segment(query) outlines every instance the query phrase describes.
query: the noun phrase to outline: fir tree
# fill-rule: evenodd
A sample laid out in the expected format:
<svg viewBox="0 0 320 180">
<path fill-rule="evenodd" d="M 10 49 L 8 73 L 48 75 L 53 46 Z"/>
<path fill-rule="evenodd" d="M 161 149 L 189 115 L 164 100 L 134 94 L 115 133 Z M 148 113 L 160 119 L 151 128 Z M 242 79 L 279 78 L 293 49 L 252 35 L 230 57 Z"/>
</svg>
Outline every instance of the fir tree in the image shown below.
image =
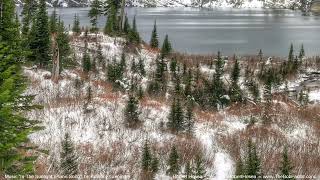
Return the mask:
<svg viewBox="0 0 320 180">
<path fill-rule="evenodd" d="M 154 155 L 153 159 L 152 157 L 151 166 L 151 171 L 154 176 L 159 170 L 159 159 Z"/>
<path fill-rule="evenodd" d="M 59 20 L 58 24 L 57 25 L 57 36 L 56 40 L 59 48 L 59 57 L 61 66 L 60 70 L 61 72 L 62 68 L 74 65 L 74 62 L 72 62 L 70 56 L 71 50 L 69 42 L 69 38 L 67 30 L 65 29 L 63 21 Z"/>
<path fill-rule="evenodd" d="M 136 16 L 134 16 L 132 24 L 132 28 L 130 32 L 129 33 L 128 41 L 131 43 L 139 44 L 140 42 L 140 38 L 139 33 L 137 29 L 136 22 Z"/>
<path fill-rule="evenodd" d="M 138 66 L 140 73 L 141 76 L 146 76 L 145 65 L 142 58 L 139 58 Z"/>
<path fill-rule="evenodd" d="M 131 66 L 131 72 L 133 73 L 137 73 L 137 66 L 134 59 L 133 60 Z"/>
<path fill-rule="evenodd" d="M 259 60 L 262 61 L 263 59 L 263 53 L 261 49 L 260 48 L 258 55 Z"/>
<path fill-rule="evenodd" d="M 29 59 L 36 62 L 40 67 L 46 67 L 48 64 L 50 60 L 49 51 L 50 53 L 50 38 L 49 34 L 48 17 L 46 9 L 46 0 L 40 0 L 40 1 L 35 21 L 32 26 L 32 28 L 30 34 L 30 49 L 32 53 L 31 57 L 29 57 Z"/>
<path fill-rule="evenodd" d="M 167 125 L 169 129 L 173 132 L 178 132 L 183 130 L 184 128 L 184 117 L 182 107 L 179 99 L 174 99 L 172 104 L 168 119 L 168 123 Z"/>
<path fill-rule="evenodd" d="M 72 30 L 74 34 L 79 35 L 81 33 L 80 24 L 80 20 L 78 15 L 76 13 L 74 16 L 74 20 Z"/>
<path fill-rule="evenodd" d="M 1 1 L 0 8 L 0 14 L 1 12 L 0 21 L 0 34 L 1 40 L 11 45 L 16 43 L 15 40 L 18 40 L 18 37 L 16 37 L 17 33 L 18 31 L 19 33 L 19 29 L 17 29 L 17 26 L 15 18 L 15 12 L 14 14 L 15 9 L 15 5 L 13 1 L 7 1 L 9 0 L 5 1 Z"/>
<path fill-rule="evenodd" d="M 91 3 L 90 8 L 91 8 L 88 15 L 90 17 L 91 27 L 90 31 L 94 33 L 97 33 L 99 29 L 98 26 L 98 19 L 101 13 L 102 4 L 101 4 L 100 0 L 95 0 Z"/>
<path fill-rule="evenodd" d="M 241 157 L 240 157 L 236 164 L 235 176 L 239 176 L 234 179 L 243 179 L 245 178 L 240 178 L 241 175 L 245 175 L 245 171 L 243 163 Z"/>
<path fill-rule="evenodd" d="M 85 41 L 85 48 L 82 59 L 82 68 L 84 72 L 88 73 L 92 68 L 92 66 L 89 53 L 88 52 L 88 44 L 86 39 Z"/>
<path fill-rule="evenodd" d="M 194 178 L 192 178 L 194 174 L 193 175 L 193 170 L 191 166 L 190 161 L 188 161 L 185 166 L 184 172 L 184 176 L 183 180 L 194 180 Z"/>
<path fill-rule="evenodd" d="M 151 36 L 150 44 L 151 48 L 158 48 L 159 46 L 158 36 L 157 31 L 156 21 L 155 19 L 154 26 Z"/>
<path fill-rule="evenodd" d="M 61 160 L 60 169 L 61 167 L 62 175 L 67 176 L 72 175 L 76 175 L 78 174 L 78 170 L 77 157 L 75 153 L 74 146 L 72 142 L 68 133 L 66 133 L 64 139 L 61 144 L 62 148 L 60 156 Z"/>
<path fill-rule="evenodd" d="M 185 129 L 187 133 L 192 134 L 193 131 L 194 121 L 193 107 L 191 102 L 189 102 L 187 106 L 187 109 L 185 117 Z"/>
<path fill-rule="evenodd" d="M 220 52 L 218 52 L 217 60 L 215 66 L 215 73 L 212 79 L 213 79 L 213 81 L 211 89 L 211 98 L 210 103 L 212 107 L 216 108 L 219 106 L 217 105 L 223 106 L 226 102 L 225 103 L 223 98 L 222 98 L 225 94 L 224 84 L 222 78 L 224 71 L 224 65 L 225 63 L 222 57 Z"/>
<path fill-rule="evenodd" d="M 58 20 L 57 15 L 55 7 L 50 17 L 49 22 L 49 30 L 51 34 L 56 33 L 58 29 L 57 26 Z"/>
<path fill-rule="evenodd" d="M 105 13 L 107 14 L 107 21 L 104 29 L 104 33 L 110 35 L 116 35 L 118 33 L 119 29 L 118 24 L 119 26 L 117 14 L 118 12 L 119 6 L 120 8 L 119 1 L 117 0 L 107 0 L 107 5 L 105 9 Z"/>
<path fill-rule="evenodd" d="M 240 68 L 238 60 L 236 58 L 234 65 L 231 75 L 231 79 L 230 96 L 230 100 L 233 102 L 238 102 L 242 101 L 242 95 L 241 90 L 238 84 L 239 79 L 240 75 Z"/>
<path fill-rule="evenodd" d="M 124 22 L 123 31 L 127 36 L 128 34 L 131 30 L 131 29 L 127 15 L 125 15 Z"/>
<path fill-rule="evenodd" d="M 302 59 L 305 55 L 304 45 L 302 43 L 301 48 L 299 54 L 299 59 L 302 60 Z"/>
<path fill-rule="evenodd" d="M 105 69 L 105 58 L 102 51 L 102 47 L 100 43 L 99 42 L 96 56 L 96 58 L 98 66 L 102 67 L 102 69 Z"/>
<path fill-rule="evenodd" d="M 257 154 L 256 150 L 256 146 L 253 144 L 251 138 L 248 143 L 248 149 L 246 165 L 246 174 L 249 175 L 258 177 L 260 174 L 260 160 Z"/>
<path fill-rule="evenodd" d="M 36 13 L 37 6 L 37 2 L 33 0 L 25 0 L 24 3 L 23 9 L 21 13 L 22 17 L 22 28 L 21 33 L 22 31 L 22 35 L 25 39 L 29 35 L 30 29 L 31 24 L 34 18 L 34 16 Z"/>
<path fill-rule="evenodd" d="M 279 175 L 285 176 L 281 179 L 296 179 L 294 178 L 293 178 L 291 172 L 293 168 L 289 159 L 288 155 L 288 151 L 286 146 L 285 146 L 283 151 L 281 165 L 280 170 L 281 174 Z"/>
<path fill-rule="evenodd" d="M 187 97 L 192 95 L 192 86 L 193 78 L 191 69 L 189 69 L 188 72 L 186 80 L 186 83 L 184 93 L 186 97 L 187 95 Z"/>
<path fill-rule="evenodd" d="M 142 168 L 143 171 L 147 172 L 151 170 L 152 157 L 149 146 L 147 140 L 144 145 L 142 156 L 141 160 L 142 159 L 141 163 L 142 162 L 141 164 Z"/>
<path fill-rule="evenodd" d="M 289 52 L 288 59 L 289 63 L 292 62 L 293 62 L 294 58 L 294 53 L 293 44 L 291 43 Z"/>
<path fill-rule="evenodd" d="M 174 145 L 171 149 L 168 161 L 168 168 L 166 174 L 167 172 L 167 175 L 171 176 L 171 177 L 179 174 L 180 169 L 179 160 L 179 156 L 175 146 Z"/>
<path fill-rule="evenodd" d="M 171 53 L 172 49 L 171 43 L 169 41 L 168 35 L 166 35 L 161 49 L 161 58 L 165 58 L 166 57 Z"/>
<path fill-rule="evenodd" d="M 195 159 L 195 163 L 194 174 L 196 176 L 196 180 L 202 180 L 206 178 L 206 172 L 203 158 L 201 154 L 197 154 Z"/>
<path fill-rule="evenodd" d="M 26 157 L 22 152 L 26 152 L 28 149 L 24 143 L 28 142 L 28 135 L 36 129 L 35 124 L 38 122 L 29 120 L 21 116 L 23 111 L 36 107 L 31 105 L 33 98 L 32 96 L 27 96 L 22 94 L 25 89 L 27 80 L 22 75 L 21 61 L 23 57 L 22 55 L 21 48 L 15 44 L 7 41 L 11 41 L 10 36 L 2 39 L 1 35 L 7 33 L 2 31 L 0 37 L 0 122 L 1 120 L 0 127 L 0 177 L 4 176 L 4 174 L 9 174 L 13 175 L 22 174 L 28 174 L 32 173 L 35 159 L 34 157 Z M 4 8 L 2 12 L 7 18 L 9 13 L 15 14 L 10 8 Z M 2 5 L 4 7 L 9 7 L 7 3 L 13 3 L 13 1 L 4 1 Z M 12 21 L 8 19 L 1 19 L 1 21 Z M 0 22 L 8 26 L 9 22 Z M 7 31 L 13 32 L 13 28 Z"/>
<path fill-rule="evenodd" d="M 134 97 L 131 95 L 129 95 L 129 101 L 128 99 L 127 104 L 124 113 L 125 118 L 125 122 L 128 127 L 137 127 L 137 124 L 138 126 L 140 122 L 139 117 L 138 106 L 138 102 L 135 97 Z"/>
</svg>

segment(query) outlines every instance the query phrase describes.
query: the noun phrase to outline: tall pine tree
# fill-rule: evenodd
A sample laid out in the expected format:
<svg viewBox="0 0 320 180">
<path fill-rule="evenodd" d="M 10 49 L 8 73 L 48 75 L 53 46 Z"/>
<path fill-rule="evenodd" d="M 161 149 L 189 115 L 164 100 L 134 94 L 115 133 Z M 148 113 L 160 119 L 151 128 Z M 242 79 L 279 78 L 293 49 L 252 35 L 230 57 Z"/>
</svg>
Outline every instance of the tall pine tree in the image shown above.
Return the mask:
<svg viewBox="0 0 320 180">
<path fill-rule="evenodd" d="M 80 20 L 78 15 L 76 13 L 74 16 L 74 20 L 72 30 L 74 34 L 79 35 L 81 31 L 80 26 Z"/>
<path fill-rule="evenodd" d="M 165 58 L 166 57 L 171 53 L 172 49 L 171 43 L 169 41 L 168 35 L 166 35 L 161 49 L 161 58 Z"/>
<path fill-rule="evenodd" d="M 78 173 L 78 168 L 77 159 L 78 159 L 75 153 L 74 146 L 68 133 L 66 133 L 64 139 L 61 144 L 62 149 L 60 155 L 61 160 L 60 167 L 62 174 L 62 175 L 66 176 L 73 175 L 77 175 Z"/>
<path fill-rule="evenodd" d="M 167 164 L 168 164 L 168 168 L 166 172 L 167 174 L 168 175 L 172 177 L 173 176 L 178 175 L 180 171 L 179 156 L 175 146 L 174 145 L 171 149 L 169 157 Z"/>
<path fill-rule="evenodd" d="M 88 14 L 89 18 L 90 16 L 91 27 L 90 31 L 94 33 L 97 33 L 99 31 L 98 24 L 98 19 L 101 13 L 102 4 L 101 4 L 100 0 L 94 0 L 91 4 L 90 6 L 91 8 Z"/>
<path fill-rule="evenodd" d="M 155 19 L 154 26 L 154 27 L 152 31 L 150 43 L 151 48 L 157 48 L 159 47 L 159 43 L 158 39 L 157 28 L 156 21 Z"/>
</svg>

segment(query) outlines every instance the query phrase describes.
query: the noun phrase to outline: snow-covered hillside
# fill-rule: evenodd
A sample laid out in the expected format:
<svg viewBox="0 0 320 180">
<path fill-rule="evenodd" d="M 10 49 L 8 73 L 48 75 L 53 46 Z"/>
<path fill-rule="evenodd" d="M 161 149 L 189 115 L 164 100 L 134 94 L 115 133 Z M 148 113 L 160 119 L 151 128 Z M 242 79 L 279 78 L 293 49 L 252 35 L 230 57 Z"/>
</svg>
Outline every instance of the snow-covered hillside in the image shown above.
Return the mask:
<svg viewBox="0 0 320 180">
<path fill-rule="evenodd" d="M 160 99 L 153 99 L 149 97 L 140 100 L 139 109 L 140 113 L 139 117 L 142 121 L 141 127 L 134 129 L 127 128 L 124 124 L 124 110 L 128 96 L 126 92 L 114 91 L 111 84 L 106 79 L 106 74 L 99 68 L 97 74 L 90 73 L 88 77 L 83 73 L 80 67 L 63 71 L 57 85 L 50 80 L 51 72 L 26 66 L 23 71 L 30 81 L 30 85 L 25 93 L 35 95 L 35 103 L 43 105 L 43 109 L 35 110 L 27 114 L 28 118 L 40 120 L 44 129 L 30 135 L 31 141 L 44 151 L 38 156 L 36 174 L 52 174 L 59 173 L 61 142 L 64 137 L 65 133 L 69 133 L 73 142 L 75 143 L 81 175 L 103 175 L 107 177 L 121 176 L 125 179 L 138 179 L 140 173 L 142 148 L 145 141 L 150 142 L 153 153 L 160 158 L 159 171 L 156 175 L 156 179 L 171 179 L 166 174 L 168 153 L 171 146 L 176 145 L 180 154 L 182 167 L 181 172 L 183 172 L 183 165 L 199 152 L 204 155 L 206 174 L 209 179 L 223 180 L 231 177 L 235 171 L 235 165 L 239 157 L 246 153 L 246 141 L 252 137 L 258 145 L 258 151 L 266 174 L 275 174 L 279 166 L 280 154 L 284 144 L 288 144 L 294 167 L 294 173 L 303 174 L 307 172 L 313 175 L 319 175 L 320 167 L 312 165 L 320 158 L 319 131 L 319 124 L 316 120 L 319 116 L 319 107 L 317 102 L 308 108 L 300 109 L 297 104 L 285 98 L 274 98 L 271 112 L 275 118 L 272 125 L 266 127 L 262 121 L 256 121 L 255 117 L 259 117 L 263 109 L 257 104 L 235 105 L 219 111 L 206 111 L 199 108 L 195 110 L 195 122 L 193 136 L 177 135 L 166 130 L 164 126 L 168 120 L 170 108 L 170 94 Z M 126 89 L 130 78 L 137 77 L 144 90 L 155 67 L 156 52 L 144 47 L 135 54 L 130 52 L 126 56 L 127 69 L 120 84 Z M 99 34 L 97 41 L 101 44 L 106 63 L 113 59 L 120 61 L 124 45 L 124 38 L 114 38 Z M 130 70 L 131 63 L 141 58 L 147 71 L 147 77 L 141 77 Z M 83 39 L 74 37 L 72 44 L 80 65 L 82 55 L 81 50 L 84 46 Z M 205 64 L 200 64 L 201 72 L 208 77 L 211 72 L 210 67 Z M 304 80 L 298 78 L 289 82 L 289 87 L 293 88 Z M 319 91 L 310 91 L 310 97 L 314 100 L 319 98 Z M 92 91 L 92 100 L 87 104 L 87 90 L 90 86 Z M 90 52 L 96 52 L 96 42 L 89 43 Z M 94 38 L 94 34 L 89 35 Z"/>
<path fill-rule="evenodd" d="M 217 8 L 221 8 L 219 7 L 226 8 L 299 8 L 302 1 L 298 0 L 127 0 L 127 6 L 142 7 L 196 7 Z M 56 4 L 61 7 L 85 7 L 90 4 L 91 0 L 48 0 L 48 6 L 52 6 Z M 15 0 L 17 5 L 23 5 L 23 0 Z M 304 4 L 308 4 L 312 0 L 305 0 Z"/>
</svg>

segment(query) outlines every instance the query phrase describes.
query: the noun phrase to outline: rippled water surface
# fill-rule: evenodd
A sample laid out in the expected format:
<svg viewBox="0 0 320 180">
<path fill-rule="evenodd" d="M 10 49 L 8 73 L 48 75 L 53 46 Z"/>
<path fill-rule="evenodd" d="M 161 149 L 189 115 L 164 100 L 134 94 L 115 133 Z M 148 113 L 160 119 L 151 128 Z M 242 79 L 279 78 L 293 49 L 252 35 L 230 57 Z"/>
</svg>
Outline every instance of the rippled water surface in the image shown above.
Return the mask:
<svg viewBox="0 0 320 180">
<path fill-rule="evenodd" d="M 174 49 L 183 52 L 206 54 L 215 52 L 219 50 L 228 55 L 235 53 L 240 54 L 251 54 L 256 53 L 261 47 L 265 54 L 271 55 L 284 56 L 288 55 L 288 49 L 291 42 L 294 43 L 296 50 L 303 43 L 305 47 L 307 55 L 320 55 L 320 17 L 316 16 L 302 16 L 300 12 L 287 10 L 251 10 L 229 9 L 215 9 L 177 8 L 128 8 L 127 13 L 130 20 L 136 14 L 138 28 L 143 39 L 147 42 L 149 42 L 154 20 L 157 19 L 158 31 L 161 41 L 167 33 L 172 41 Z M 89 20 L 87 16 L 89 8 L 70 8 L 66 9 L 59 9 L 58 11 L 66 25 L 72 24 L 74 13 L 79 14 L 83 26 L 89 25 Z M 103 27 L 106 20 L 102 16 L 99 21 L 100 27 Z"/>
</svg>

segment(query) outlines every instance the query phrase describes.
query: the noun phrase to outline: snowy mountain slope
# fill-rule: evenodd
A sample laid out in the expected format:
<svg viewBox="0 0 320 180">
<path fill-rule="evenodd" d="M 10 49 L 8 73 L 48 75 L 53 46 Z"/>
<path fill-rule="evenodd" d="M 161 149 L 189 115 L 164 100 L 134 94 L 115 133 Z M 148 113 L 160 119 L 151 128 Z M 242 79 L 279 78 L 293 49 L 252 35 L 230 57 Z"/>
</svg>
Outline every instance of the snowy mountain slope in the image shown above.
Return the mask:
<svg viewBox="0 0 320 180">
<path fill-rule="evenodd" d="M 271 160 L 280 154 L 283 145 L 287 143 L 294 159 L 295 172 L 303 174 L 306 172 L 319 175 L 320 167 L 312 166 L 314 159 L 320 158 L 320 147 L 318 139 L 320 135 L 318 127 L 319 123 L 305 120 L 300 115 L 296 107 L 285 100 L 274 100 L 274 110 L 271 112 L 279 118 L 269 127 L 265 128 L 262 122 L 251 123 L 253 117 L 261 113 L 261 109 L 254 106 L 229 107 L 218 112 L 204 111 L 200 109 L 195 109 L 195 116 L 194 137 L 173 134 L 162 128 L 168 120 L 170 95 L 161 101 L 147 97 L 140 102 L 140 117 L 143 123 L 138 129 L 131 129 L 124 126 L 123 112 L 128 96 L 123 92 L 112 90 L 112 86 L 107 82 L 105 73 L 100 69 L 98 74 L 90 74 L 89 77 L 85 77 L 79 66 L 77 68 L 63 71 L 58 84 L 53 83 L 50 79 L 50 71 L 25 67 L 24 72 L 30 81 L 30 85 L 25 93 L 35 95 L 35 103 L 43 105 L 43 109 L 33 111 L 27 114 L 28 118 L 41 120 L 44 129 L 30 135 L 30 140 L 40 148 L 49 152 L 40 155 L 37 161 L 37 166 L 42 166 L 45 173 L 54 174 L 58 172 L 60 145 L 65 133 L 69 133 L 76 147 L 81 174 L 102 174 L 108 177 L 118 175 L 129 177 L 124 179 L 138 179 L 141 167 L 140 160 L 144 141 L 149 141 L 155 154 L 160 158 L 160 170 L 157 174 L 155 179 L 171 179 L 165 174 L 169 148 L 173 145 L 177 145 L 184 164 L 188 160 L 188 156 L 199 151 L 203 153 L 206 164 L 207 176 L 215 180 L 228 179 L 233 175 L 239 147 L 240 156 L 246 152 L 246 140 L 254 136 L 255 141 L 259 143 L 259 149 L 264 167 L 268 169 L 267 173 L 274 174 L 279 166 Z M 140 58 L 144 60 L 148 76 L 140 80 L 144 89 L 155 67 L 156 52 L 143 48 L 136 54 L 127 53 L 127 69 L 121 83 L 125 87 L 130 77 L 135 76 L 130 69 L 131 62 Z M 106 61 L 113 59 L 120 61 L 124 40 L 118 37 L 114 38 L 99 34 L 99 43 L 101 44 Z M 72 42 L 77 58 L 81 64 L 82 49 L 84 45 L 83 40 L 75 38 Z M 88 86 L 92 87 L 92 98 L 90 105 L 85 106 Z M 201 70 L 207 77 L 211 73 L 209 65 L 201 64 Z M 89 47 L 92 53 L 96 51 L 96 42 L 90 42 Z M 82 80 L 80 88 L 75 85 L 78 80 Z M 304 165 L 310 168 L 304 171 Z M 44 173 L 37 170 L 37 174 Z M 88 36 L 95 37 L 94 33 Z M 310 148 L 314 149 L 310 153 Z"/>
<path fill-rule="evenodd" d="M 196 7 L 217 8 L 221 7 L 236 8 L 299 8 L 302 1 L 298 0 L 127 0 L 127 6 L 142 7 Z M 91 0 L 48 0 L 48 6 L 52 6 L 56 4 L 61 7 L 85 7 L 89 5 Z M 15 0 L 17 5 L 23 5 L 23 0 Z M 309 4 L 307 3 L 312 1 L 310 0 L 304 0 L 307 2 L 304 4 Z"/>
</svg>

